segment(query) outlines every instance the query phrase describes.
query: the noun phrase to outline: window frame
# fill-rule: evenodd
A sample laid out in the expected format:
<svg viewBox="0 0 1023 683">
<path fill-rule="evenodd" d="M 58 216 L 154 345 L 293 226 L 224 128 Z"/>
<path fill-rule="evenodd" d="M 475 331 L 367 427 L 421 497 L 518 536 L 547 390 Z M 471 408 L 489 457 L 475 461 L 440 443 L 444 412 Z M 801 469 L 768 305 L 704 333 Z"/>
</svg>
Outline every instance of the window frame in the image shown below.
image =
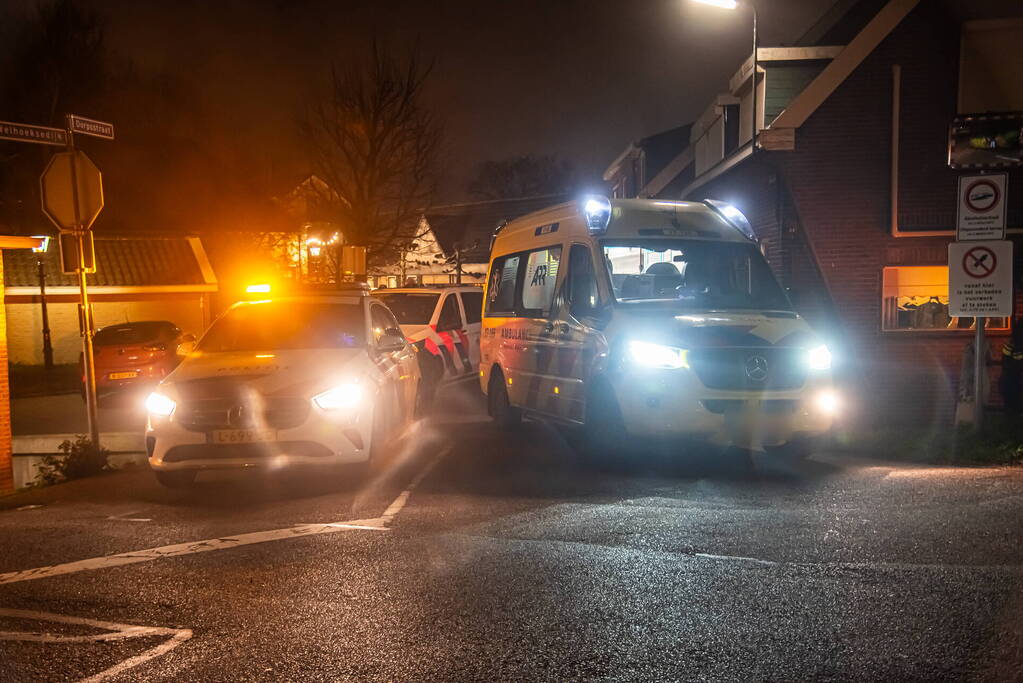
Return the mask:
<svg viewBox="0 0 1023 683">
<path fill-rule="evenodd" d="M 464 316 L 461 309 L 461 303 L 456 293 L 450 292 L 445 294 L 443 300 L 440 305 L 437 314 L 437 322 L 436 329 L 438 332 L 451 331 L 464 328 L 465 323 Z M 444 315 L 444 310 L 449 300 L 453 302 L 453 306 L 455 313 L 458 317 L 457 325 L 454 327 L 442 327 L 442 322 Z"/>
<path fill-rule="evenodd" d="M 484 318 L 499 318 L 514 317 L 536 319 L 549 318 L 557 302 L 557 294 L 562 281 L 562 264 L 566 250 L 565 244 L 559 241 L 536 246 L 530 249 L 507 253 L 493 259 L 488 276 L 488 283 L 484 301 Z M 549 251 L 556 248 L 560 249 L 559 266 L 553 289 L 554 293 L 546 309 L 526 309 L 522 300 L 525 276 L 528 266 L 528 258 L 530 254 L 542 251 Z M 493 270 L 496 264 L 500 263 L 503 270 L 505 260 L 519 257 L 519 266 L 516 273 L 512 309 L 505 311 L 492 311 L 489 306 L 490 280 L 493 276 Z"/>
<path fill-rule="evenodd" d="M 881 272 L 880 292 L 879 331 L 885 335 L 898 335 L 915 334 L 928 336 L 943 335 L 962 336 L 975 334 L 976 330 L 974 326 L 963 328 L 909 328 L 887 327 L 887 316 L 885 308 L 888 288 L 886 284 L 888 273 L 893 271 L 916 268 L 945 268 L 947 281 L 948 264 L 904 264 L 883 266 Z M 998 320 L 1005 320 L 1005 326 L 993 327 L 985 322 L 985 332 L 989 334 L 1003 335 L 1009 333 L 1012 327 L 1013 315 L 1002 318 L 988 318 L 987 321 Z M 946 291 L 944 296 L 948 297 L 948 289 L 946 284 Z M 950 321 L 958 316 L 949 316 Z M 898 294 L 896 294 L 896 304 L 898 299 Z"/>
<path fill-rule="evenodd" d="M 580 242 L 573 242 L 568 245 L 567 271 L 562 288 L 563 296 L 561 297 L 570 315 L 577 320 L 581 320 L 573 309 L 574 292 L 572 290 L 574 268 L 572 264 L 572 254 L 578 250 L 587 253 L 592 284 L 597 300 L 596 304 L 585 317 L 592 317 L 607 304 L 602 296 L 598 276 L 598 271 L 595 263 L 593 251 L 590 245 Z"/>
<path fill-rule="evenodd" d="M 484 301 L 483 291 L 481 288 L 478 292 L 474 291 L 471 292 L 467 291 L 458 293 L 459 299 L 462 306 L 464 318 L 467 325 L 476 324 L 481 324 L 483 315 Z M 479 296 L 479 301 L 477 306 L 471 307 L 466 303 L 465 295 Z M 475 316 L 479 319 L 470 319 L 469 310 L 475 310 Z"/>
</svg>

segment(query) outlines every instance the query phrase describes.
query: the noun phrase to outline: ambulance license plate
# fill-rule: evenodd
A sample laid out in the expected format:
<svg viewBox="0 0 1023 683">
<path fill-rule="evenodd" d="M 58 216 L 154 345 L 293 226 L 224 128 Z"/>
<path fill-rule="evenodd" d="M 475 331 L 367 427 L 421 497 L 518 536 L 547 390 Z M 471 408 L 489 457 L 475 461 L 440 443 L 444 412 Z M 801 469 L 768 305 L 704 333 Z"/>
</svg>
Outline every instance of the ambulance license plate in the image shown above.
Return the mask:
<svg viewBox="0 0 1023 683">
<path fill-rule="evenodd" d="M 244 429 L 240 430 L 217 430 L 213 432 L 213 442 L 219 444 L 229 444 L 248 443 L 271 442 L 277 440 L 277 434 L 276 430 L 268 429 Z"/>
<path fill-rule="evenodd" d="M 107 377 L 111 380 L 130 379 L 135 378 L 139 375 L 138 371 L 127 371 L 125 372 L 119 372 L 109 373 Z"/>
</svg>

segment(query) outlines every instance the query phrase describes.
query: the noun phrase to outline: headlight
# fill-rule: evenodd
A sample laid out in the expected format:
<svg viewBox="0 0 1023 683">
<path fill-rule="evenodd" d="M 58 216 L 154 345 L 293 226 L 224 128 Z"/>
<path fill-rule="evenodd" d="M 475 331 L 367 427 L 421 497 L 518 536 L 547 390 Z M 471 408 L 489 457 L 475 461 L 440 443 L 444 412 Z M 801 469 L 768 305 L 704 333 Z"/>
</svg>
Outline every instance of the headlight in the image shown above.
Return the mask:
<svg viewBox="0 0 1023 683">
<path fill-rule="evenodd" d="M 807 365 L 813 370 L 829 370 L 832 366 L 832 355 L 827 346 L 822 344 L 807 351 L 806 358 Z"/>
<path fill-rule="evenodd" d="M 164 395 L 155 392 L 148 395 L 145 401 L 145 408 L 151 414 L 160 417 L 168 417 L 172 414 L 176 407 L 176 402 Z"/>
<path fill-rule="evenodd" d="M 628 356 L 630 361 L 638 365 L 653 368 L 673 369 L 688 368 L 687 350 L 681 348 L 634 340 L 628 343 Z"/>
<path fill-rule="evenodd" d="M 340 410 L 355 407 L 362 399 L 363 393 L 361 387 L 355 383 L 345 383 L 337 386 L 316 396 L 312 399 L 315 404 L 323 410 L 328 411 Z"/>
<path fill-rule="evenodd" d="M 839 396 L 836 392 L 830 390 L 826 390 L 819 393 L 816 397 L 815 401 L 817 409 L 822 413 L 826 415 L 833 416 L 837 415 L 841 408 L 841 400 Z"/>
</svg>

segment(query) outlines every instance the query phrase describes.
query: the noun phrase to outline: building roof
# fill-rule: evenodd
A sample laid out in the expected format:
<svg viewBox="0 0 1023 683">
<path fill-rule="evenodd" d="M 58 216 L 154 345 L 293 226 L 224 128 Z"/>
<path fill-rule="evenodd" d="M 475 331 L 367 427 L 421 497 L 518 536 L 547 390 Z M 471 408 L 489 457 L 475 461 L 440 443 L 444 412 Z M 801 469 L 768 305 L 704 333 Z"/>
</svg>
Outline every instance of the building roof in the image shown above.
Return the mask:
<svg viewBox="0 0 1023 683">
<path fill-rule="evenodd" d="M 96 261 L 96 273 L 89 275 L 87 281 L 91 286 L 129 288 L 201 287 L 205 289 L 216 290 L 216 282 L 199 238 L 169 238 L 165 237 L 127 238 L 96 237 L 95 241 Z M 28 249 L 3 251 L 3 268 L 4 282 L 7 287 L 21 287 L 38 288 L 37 254 Z M 52 239 L 44 256 L 47 287 L 78 287 L 77 275 L 63 274 L 61 267 L 60 250 L 57 240 Z"/>
<path fill-rule="evenodd" d="M 491 239 L 498 225 L 504 221 L 510 221 L 543 208 L 565 202 L 570 196 L 565 194 L 552 194 L 525 198 L 494 200 L 434 207 L 425 212 L 425 218 L 444 253 L 449 255 L 453 254 L 457 245 L 462 245 L 462 258 L 464 263 L 486 263 L 489 258 L 489 250 Z"/>
</svg>

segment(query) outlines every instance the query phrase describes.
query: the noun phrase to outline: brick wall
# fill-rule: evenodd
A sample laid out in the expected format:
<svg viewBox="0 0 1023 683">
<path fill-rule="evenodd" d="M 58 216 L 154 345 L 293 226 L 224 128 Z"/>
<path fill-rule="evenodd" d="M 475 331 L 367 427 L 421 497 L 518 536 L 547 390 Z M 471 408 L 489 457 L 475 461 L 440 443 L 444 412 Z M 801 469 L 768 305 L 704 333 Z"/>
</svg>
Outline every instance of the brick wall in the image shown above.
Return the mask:
<svg viewBox="0 0 1023 683">
<path fill-rule="evenodd" d="M 7 325 L 5 310 L 0 306 L 0 492 L 12 491 L 14 484 L 12 462 L 12 448 L 10 398 L 8 378 Z M 3 270 L 2 259 L 0 259 L 0 298 L 3 294 Z"/>
<path fill-rule="evenodd" d="M 761 153 L 753 164 L 747 163 L 699 191 L 726 197 L 731 192 L 760 197 L 770 194 L 770 174 L 776 171 L 784 190 L 778 202 L 790 201 L 793 215 L 782 231 L 782 237 L 805 235 L 805 241 L 783 241 L 778 255 L 770 216 L 778 210 L 759 199 L 748 205 L 754 225 L 765 230 L 769 254 L 790 285 L 819 271 L 825 282 L 850 352 L 849 375 L 857 380 L 861 404 L 877 421 L 949 422 L 953 411 L 962 350 L 972 337 L 964 332 L 910 333 L 881 333 L 882 269 L 885 265 L 944 265 L 949 237 L 893 237 L 890 232 L 890 183 L 893 64 L 901 65 L 901 96 L 899 221 L 901 228 L 954 228 L 957 173 L 947 167 L 947 129 L 956 112 L 960 26 L 945 15 L 939 3 L 921 3 L 863 62 L 797 132 L 795 151 Z M 1023 171 L 1010 172 L 1009 216 L 1023 208 Z M 991 340 L 996 351 L 1001 340 Z"/>
</svg>

